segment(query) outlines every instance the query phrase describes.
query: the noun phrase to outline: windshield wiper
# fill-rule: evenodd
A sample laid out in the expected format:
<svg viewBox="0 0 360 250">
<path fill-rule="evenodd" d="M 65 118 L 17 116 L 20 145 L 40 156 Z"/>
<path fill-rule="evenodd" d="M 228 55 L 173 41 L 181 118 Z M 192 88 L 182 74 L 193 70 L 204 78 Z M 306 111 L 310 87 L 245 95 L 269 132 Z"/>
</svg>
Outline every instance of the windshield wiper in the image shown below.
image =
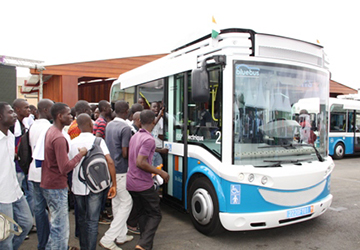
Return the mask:
<svg viewBox="0 0 360 250">
<path fill-rule="evenodd" d="M 301 162 L 305 161 L 309 161 L 313 159 L 314 158 L 304 158 L 306 159 L 290 160 L 265 160 L 262 162 L 268 162 L 275 163 L 270 165 L 264 166 L 256 166 L 259 167 L 281 167 L 281 163 L 292 163 L 296 165 L 301 165 Z"/>
<path fill-rule="evenodd" d="M 314 150 L 317 157 L 320 162 L 324 162 L 324 159 L 316 148 L 315 145 L 309 144 L 285 144 L 281 145 L 273 145 L 261 146 L 257 148 L 267 148 L 278 147 L 282 147 L 286 149 L 294 149 L 296 147 L 312 147 Z"/>
</svg>

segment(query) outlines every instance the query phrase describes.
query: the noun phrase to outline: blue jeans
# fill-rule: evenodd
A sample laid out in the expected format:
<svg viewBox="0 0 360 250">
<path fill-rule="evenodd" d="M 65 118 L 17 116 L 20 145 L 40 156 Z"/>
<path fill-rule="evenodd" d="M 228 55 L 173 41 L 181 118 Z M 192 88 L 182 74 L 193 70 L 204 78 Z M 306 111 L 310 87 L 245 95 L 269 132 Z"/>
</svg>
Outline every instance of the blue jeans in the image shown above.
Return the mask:
<svg viewBox="0 0 360 250">
<path fill-rule="evenodd" d="M 17 250 L 20 246 L 31 229 L 33 224 L 31 213 L 29 206 L 24 195 L 20 199 L 12 203 L 4 204 L 6 203 L 0 203 L 0 212 L 14 219 L 24 231 L 18 236 L 14 236 L 14 234 L 10 234 L 10 236 L 4 241 L 0 242 L 0 249 L 12 249 Z M 14 227 L 12 224 L 12 230 Z"/>
<path fill-rule="evenodd" d="M 76 204 L 77 204 L 78 213 L 79 233 L 80 247 L 81 249 L 94 250 L 96 249 L 97 241 L 98 227 L 98 223 L 102 205 L 103 199 L 103 195 L 109 191 L 107 189 L 99 193 L 90 192 L 89 195 L 83 196 L 79 195 L 75 195 Z"/>
<path fill-rule="evenodd" d="M 34 210 L 33 191 L 33 187 L 32 182 L 28 181 L 28 175 L 26 175 L 22 172 L 17 172 L 17 178 L 20 185 L 20 186 L 24 192 L 25 196 L 30 208 L 31 214 L 34 215 Z"/>
<path fill-rule="evenodd" d="M 68 250 L 69 230 L 68 203 L 68 188 L 62 189 L 42 189 L 45 198 L 51 215 L 51 220 L 50 233 L 48 241 L 46 247 L 47 250 Z"/>
<path fill-rule="evenodd" d="M 40 187 L 40 183 L 36 182 L 31 182 L 33 186 L 34 206 L 34 212 L 37 230 L 38 244 L 38 250 L 45 250 L 46 245 L 49 237 L 50 231 L 50 226 L 48 217 L 48 213 L 46 209 L 47 206 L 45 197 L 44 197 L 42 188 Z"/>
</svg>

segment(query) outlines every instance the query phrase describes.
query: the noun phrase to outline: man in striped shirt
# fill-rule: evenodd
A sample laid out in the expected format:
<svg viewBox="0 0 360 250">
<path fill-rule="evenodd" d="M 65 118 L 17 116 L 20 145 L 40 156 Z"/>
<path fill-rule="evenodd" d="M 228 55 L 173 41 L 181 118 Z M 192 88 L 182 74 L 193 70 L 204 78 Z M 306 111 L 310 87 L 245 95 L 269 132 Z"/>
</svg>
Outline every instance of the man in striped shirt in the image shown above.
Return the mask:
<svg viewBox="0 0 360 250">
<path fill-rule="evenodd" d="M 112 111 L 111 106 L 109 102 L 105 100 L 103 100 L 99 102 L 99 106 L 98 106 L 100 114 L 99 118 L 95 121 L 93 128 L 93 134 L 98 137 L 103 137 L 101 138 L 105 139 L 105 127 L 106 129 L 107 122 L 111 116 Z"/>
</svg>

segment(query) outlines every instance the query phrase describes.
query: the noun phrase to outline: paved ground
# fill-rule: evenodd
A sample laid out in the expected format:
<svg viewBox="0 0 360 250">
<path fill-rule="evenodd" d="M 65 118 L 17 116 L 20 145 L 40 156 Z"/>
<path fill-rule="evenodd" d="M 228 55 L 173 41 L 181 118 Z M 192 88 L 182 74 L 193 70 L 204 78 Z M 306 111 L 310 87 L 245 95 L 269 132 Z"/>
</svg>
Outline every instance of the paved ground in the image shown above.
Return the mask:
<svg viewBox="0 0 360 250">
<path fill-rule="evenodd" d="M 163 219 L 157 232 L 154 245 L 154 249 L 158 250 L 173 249 L 211 249 L 276 249 L 297 250 L 308 249 L 312 250 L 323 249 L 329 250 L 336 249 L 342 249 L 351 250 L 360 249 L 360 157 L 349 157 L 336 162 L 336 167 L 332 176 L 332 192 L 334 199 L 331 208 L 323 215 L 313 220 L 298 224 L 279 228 L 259 231 L 237 232 L 224 232 L 223 234 L 213 237 L 204 236 L 194 229 L 188 215 L 173 209 L 166 205 L 162 205 Z M 36 234 L 31 234 L 30 239 L 24 242 L 19 250 L 29 250 L 36 249 L 37 239 Z M 71 232 L 70 245 L 74 246 L 78 246 L 78 242 L 74 237 L 74 217 L 71 210 L 70 215 Z M 139 236 L 135 236 L 135 240 L 122 246 L 123 250 L 133 249 Z M 99 238 L 102 236 L 108 227 L 105 225 L 99 225 Z"/>
</svg>

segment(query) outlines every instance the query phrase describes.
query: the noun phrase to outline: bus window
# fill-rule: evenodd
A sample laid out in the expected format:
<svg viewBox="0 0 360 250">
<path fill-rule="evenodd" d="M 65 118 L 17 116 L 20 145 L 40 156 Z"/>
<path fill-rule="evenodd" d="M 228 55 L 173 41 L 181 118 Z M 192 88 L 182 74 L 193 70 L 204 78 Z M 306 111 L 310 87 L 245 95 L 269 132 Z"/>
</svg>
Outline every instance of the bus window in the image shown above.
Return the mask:
<svg viewBox="0 0 360 250">
<path fill-rule="evenodd" d="M 343 109 L 343 105 L 339 105 L 335 104 L 331 106 L 330 123 L 330 132 L 345 132 L 346 130 L 346 110 Z"/>
<path fill-rule="evenodd" d="M 138 99 L 143 99 L 144 103 L 143 105 L 146 109 L 150 107 L 152 102 L 158 102 L 162 109 L 163 104 L 164 90 L 164 79 L 158 79 L 160 80 L 153 81 L 139 86 L 138 91 L 139 94 Z"/>
<path fill-rule="evenodd" d="M 121 83 L 113 84 L 113 85 L 111 89 L 110 98 L 112 107 L 114 110 L 114 103 L 119 100 L 123 100 L 127 102 L 128 102 L 130 107 L 134 103 L 134 99 L 135 87 L 131 87 L 123 90 L 120 89 L 120 84 Z"/>
</svg>

